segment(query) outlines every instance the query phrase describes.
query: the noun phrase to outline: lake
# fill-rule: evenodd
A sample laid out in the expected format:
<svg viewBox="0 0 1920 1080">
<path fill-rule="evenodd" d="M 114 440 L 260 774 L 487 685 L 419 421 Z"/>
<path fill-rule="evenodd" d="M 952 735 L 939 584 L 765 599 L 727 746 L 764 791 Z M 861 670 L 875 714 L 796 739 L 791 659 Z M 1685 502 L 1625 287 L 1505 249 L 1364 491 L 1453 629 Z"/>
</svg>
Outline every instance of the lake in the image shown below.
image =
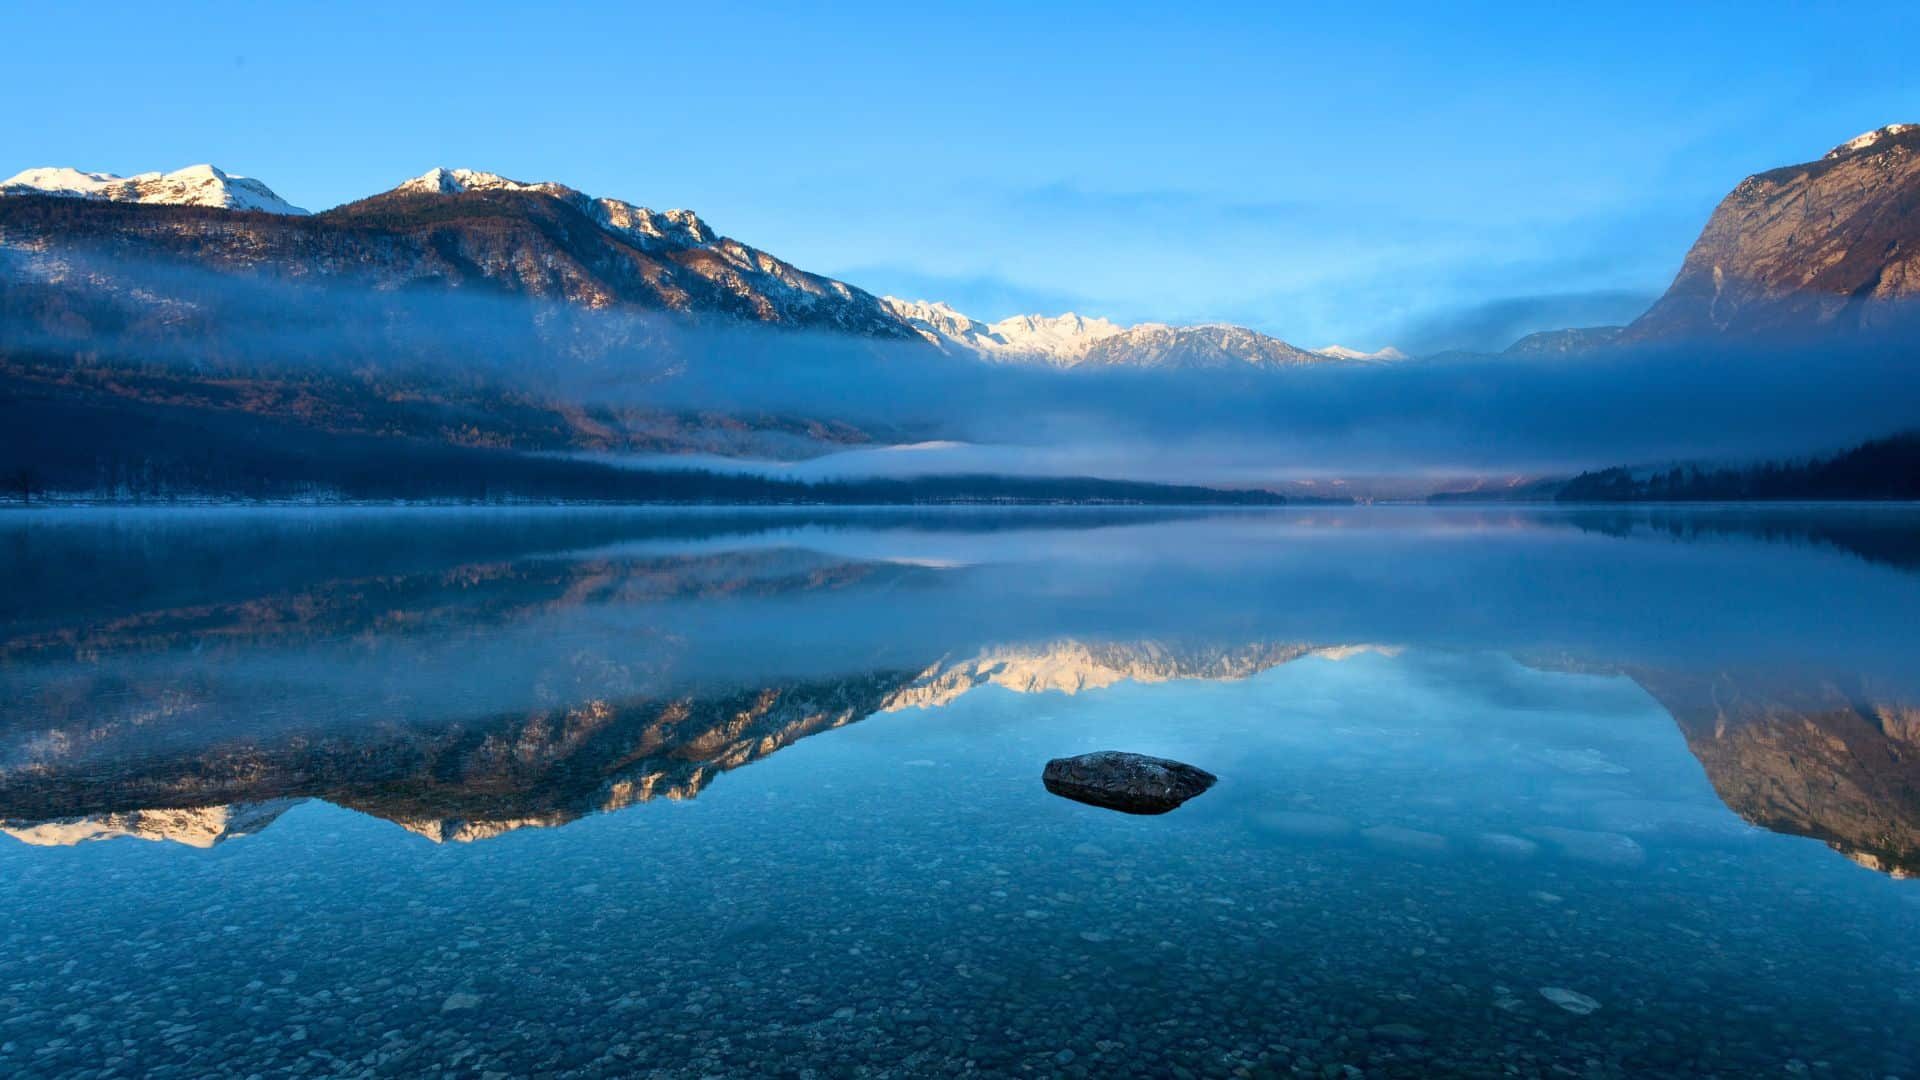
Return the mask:
<svg viewBox="0 0 1920 1080">
<path fill-rule="evenodd" d="M 1920 1076 L 1920 542 L 1920 509 L 1788 506 L 1635 508 L 1383 507 L 1263 510 L 55 510 L 0 514 L 0 1075 L 23 1077 L 390 1076 Z M 1173 757 L 1217 774 L 1215 787 L 1164 816 L 1130 816 L 1054 796 L 1040 782 L 1047 760 L 1106 748 Z"/>
</svg>

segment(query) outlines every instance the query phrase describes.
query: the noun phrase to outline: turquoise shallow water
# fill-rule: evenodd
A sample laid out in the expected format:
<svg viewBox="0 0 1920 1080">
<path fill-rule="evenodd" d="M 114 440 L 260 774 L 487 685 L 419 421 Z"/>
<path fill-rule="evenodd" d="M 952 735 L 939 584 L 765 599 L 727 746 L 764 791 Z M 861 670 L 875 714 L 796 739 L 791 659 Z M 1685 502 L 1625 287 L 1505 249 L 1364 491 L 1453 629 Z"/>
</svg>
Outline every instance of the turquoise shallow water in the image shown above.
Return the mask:
<svg viewBox="0 0 1920 1080">
<path fill-rule="evenodd" d="M 20 1076 L 399 1075 L 1906 1075 L 1920 1074 L 1920 909 L 1913 654 L 1914 522 L 1904 511 L 1697 512 L 1664 518 L 1386 510 L 1212 517 L 1077 513 L 848 516 L 414 513 L 70 515 L 0 522 L 11 584 L 0 645 L 0 982 L 0 1072 Z M 1219 774 L 1216 787 L 1165 817 L 1124 816 L 1048 795 L 1038 777 L 1047 758 L 1109 747 L 1178 757 Z"/>
</svg>

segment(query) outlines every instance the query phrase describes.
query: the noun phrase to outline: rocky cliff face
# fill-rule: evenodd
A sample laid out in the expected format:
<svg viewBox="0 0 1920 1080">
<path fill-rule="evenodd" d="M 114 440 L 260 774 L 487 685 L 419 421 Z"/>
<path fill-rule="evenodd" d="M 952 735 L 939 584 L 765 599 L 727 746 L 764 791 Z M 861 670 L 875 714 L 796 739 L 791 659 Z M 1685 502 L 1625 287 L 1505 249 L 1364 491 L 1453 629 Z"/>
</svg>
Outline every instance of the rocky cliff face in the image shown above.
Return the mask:
<svg viewBox="0 0 1920 1080">
<path fill-rule="evenodd" d="M 1744 179 L 1716 208 L 1667 293 L 1622 336 L 1627 343 L 1693 339 L 1719 334 L 1766 336 L 1872 332 L 1912 323 L 1910 308 L 1920 281 L 1920 124 L 1894 124 L 1852 139 L 1814 161 L 1771 170 Z"/>
</svg>

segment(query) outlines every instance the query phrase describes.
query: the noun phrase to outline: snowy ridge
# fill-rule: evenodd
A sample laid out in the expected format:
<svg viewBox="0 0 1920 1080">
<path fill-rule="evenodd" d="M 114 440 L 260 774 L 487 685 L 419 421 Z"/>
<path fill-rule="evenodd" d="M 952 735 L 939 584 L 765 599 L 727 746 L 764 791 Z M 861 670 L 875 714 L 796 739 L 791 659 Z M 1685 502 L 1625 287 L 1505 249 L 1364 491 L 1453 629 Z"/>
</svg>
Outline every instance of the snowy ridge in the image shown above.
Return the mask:
<svg viewBox="0 0 1920 1080">
<path fill-rule="evenodd" d="M 657 211 L 618 199 L 594 196 L 557 182 L 529 183 L 478 170 L 437 168 L 402 183 L 383 196 L 436 195 L 455 196 L 498 191 L 535 193 L 561 201 L 590 218 L 606 232 L 649 253 L 674 259 L 680 270 L 751 304 L 758 321 L 832 327 L 838 330 L 896 338 L 915 336 L 870 295 L 842 282 L 802 270 L 770 254 L 716 233 L 690 209 Z"/>
<path fill-rule="evenodd" d="M 1181 326 L 1152 322 L 1129 325 L 1073 313 L 1019 315 L 988 324 L 939 302 L 878 298 L 840 280 L 804 271 L 776 257 L 717 233 L 689 209 L 656 210 L 614 198 L 595 196 L 554 181 L 527 182 L 483 170 L 436 167 L 367 201 L 516 193 L 556 200 L 585 216 L 607 234 L 659 261 L 642 276 L 622 280 L 661 306 L 691 311 L 717 307 L 733 317 L 899 339 L 921 339 L 952 355 L 983 361 L 1071 369 L 1141 368 L 1234 370 L 1282 368 L 1329 362 L 1374 362 L 1404 359 L 1396 349 L 1367 353 L 1336 346 L 1314 352 L 1241 326 L 1214 324 Z M 261 182 L 202 164 L 176 171 L 127 177 L 63 168 L 28 169 L 0 184 L 0 194 L 40 194 L 92 200 L 215 207 L 304 216 Z M 624 285 L 596 278 L 590 242 L 579 254 L 585 268 L 553 288 L 569 300 L 595 307 L 621 303 Z M 491 272 L 527 285 L 504 261 L 494 260 Z M 246 262 L 260 257 L 257 236 L 237 258 Z M 355 203 L 321 215 L 324 222 L 352 214 Z"/>
<path fill-rule="evenodd" d="M 1018 351 L 1040 355 L 1067 366 L 1085 360 L 1095 343 L 1125 333 L 1130 329 L 1102 318 L 1086 318 L 1071 311 L 1058 316 L 1018 315 L 991 325 L 994 334 L 1010 348 Z"/>
<path fill-rule="evenodd" d="M 1873 147 L 1884 139 L 1920 129 L 1920 124 L 1906 123 L 1895 123 L 1862 134 L 1835 147 L 1824 155 L 1822 160 L 1830 160 Z"/>
<path fill-rule="evenodd" d="M 1406 354 L 1394 347 L 1390 346 L 1371 352 L 1367 352 L 1339 345 L 1332 345 L 1313 351 L 1318 355 L 1339 360 L 1389 362 L 1408 359 Z"/>
<path fill-rule="evenodd" d="M 881 305 L 932 343 L 949 351 L 993 361 L 1047 363 L 1068 368 L 1084 361 L 1093 342 L 1122 333 L 1127 329 L 1104 319 L 1089 319 L 1070 312 L 1060 316 L 1020 315 L 990 325 L 962 314 L 944 302 L 905 300 L 889 296 L 881 297 Z"/>
<path fill-rule="evenodd" d="M 168 173 L 150 172 L 128 177 L 107 173 L 93 173 L 65 167 L 30 168 L 0 182 L 0 195 L 41 194 L 106 201 L 169 205 L 190 205 L 303 216 L 309 212 L 286 202 L 259 180 L 227 173 L 209 164 L 199 164 Z"/>
<path fill-rule="evenodd" d="M 394 194 L 457 194 L 493 191 L 533 192 L 558 198 L 571 204 L 610 231 L 641 242 L 644 247 L 662 243 L 682 248 L 716 243 L 719 238 L 693 211 L 682 209 L 656 211 L 617 199 L 594 197 L 563 184 L 549 181 L 526 183 L 489 172 L 439 167 L 394 187 Z"/>
<path fill-rule="evenodd" d="M 1223 324 L 1180 326 L 1149 322 L 1126 326 L 1101 318 L 1090 318 L 1071 312 L 1058 316 L 1020 315 L 989 324 L 962 314 L 945 303 L 885 296 L 879 301 L 887 310 L 921 336 L 948 353 L 991 362 L 1034 364 L 1063 368 L 1141 367 L 1186 368 L 1284 367 L 1327 361 L 1402 359 L 1404 355 L 1393 349 L 1367 354 L 1349 350 L 1305 350 L 1247 328 Z"/>
<path fill-rule="evenodd" d="M 1093 642 L 1063 639 L 1034 645 L 992 648 L 963 659 L 941 661 L 889 696 L 879 711 L 884 712 L 943 707 L 978 687 L 991 685 L 1022 694 L 1057 693 L 1072 695 L 1129 681 L 1150 684 L 1180 680 L 1239 681 L 1284 663 L 1311 656 L 1336 662 L 1369 653 L 1396 655 L 1399 647 L 1373 644 L 1315 646 L 1302 643 L 1260 642 L 1242 646 L 1193 648 L 1162 642 Z"/>
<path fill-rule="evenodd" d="M 32 846 L 62 847 L 123 838 L 172 843 L 203 849 L 259 832 L 305 799 L 292 798 L 198 808 L 136 810 L 34 822 L 0 821 L 0 832 Z"/>
</svg>

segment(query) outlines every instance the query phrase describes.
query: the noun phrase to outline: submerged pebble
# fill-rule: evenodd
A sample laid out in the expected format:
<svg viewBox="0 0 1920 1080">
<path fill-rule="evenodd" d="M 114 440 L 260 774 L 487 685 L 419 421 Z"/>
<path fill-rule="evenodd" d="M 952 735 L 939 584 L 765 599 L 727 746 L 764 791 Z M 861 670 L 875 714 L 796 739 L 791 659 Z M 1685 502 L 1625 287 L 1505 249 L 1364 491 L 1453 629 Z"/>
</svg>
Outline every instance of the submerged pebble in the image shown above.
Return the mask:
<svg viewBox="0 0 1920 1080">
<path fill-rule="evenodd" d="M 1559 987 L 1542 987 L 1539 991 L 1540 995 L 1548 1001 L 1561 1008 L 1577 1015 L 1586 1015 L 1598 1010 L 1601 1006 L 1599 1001 L 1585 994 Z"/>
</svg>

